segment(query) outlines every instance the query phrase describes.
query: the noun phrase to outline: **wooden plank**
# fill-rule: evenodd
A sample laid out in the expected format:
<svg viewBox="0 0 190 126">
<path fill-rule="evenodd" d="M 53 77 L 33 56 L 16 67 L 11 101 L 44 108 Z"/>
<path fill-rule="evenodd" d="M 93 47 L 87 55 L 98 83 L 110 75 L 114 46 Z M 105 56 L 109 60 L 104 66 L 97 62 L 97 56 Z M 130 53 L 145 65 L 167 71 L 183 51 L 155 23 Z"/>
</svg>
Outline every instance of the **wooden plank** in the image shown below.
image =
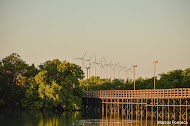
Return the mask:
<svg viewBox="0 0 190 126">
<path fill-rule="evenodd" d="M 176 106 L 174 107 L 179 106 L 189 106 L 190 108 L 190 105 L 147 105 L 149 104 L 145 105 L 146 106 Z"/>
<path fill-rule="evenodd" d="M 101 103 L 112 104 L 148 104 L 146 103 L 141 103 L 129 102 L 103 102 Z"/>
</svg>

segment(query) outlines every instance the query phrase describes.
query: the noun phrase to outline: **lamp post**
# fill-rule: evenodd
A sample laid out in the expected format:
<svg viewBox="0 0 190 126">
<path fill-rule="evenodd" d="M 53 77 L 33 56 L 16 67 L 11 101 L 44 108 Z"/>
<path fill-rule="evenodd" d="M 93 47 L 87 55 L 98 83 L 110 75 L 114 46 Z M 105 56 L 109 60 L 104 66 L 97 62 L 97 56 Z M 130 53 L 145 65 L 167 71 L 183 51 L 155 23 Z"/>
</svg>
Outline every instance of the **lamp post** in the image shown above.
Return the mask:
<svg viewBox="0 0 190 126">
<path fill-rule="evenodd" d="M 88 71 L 90 68 L 91 67 L 86 67 L 87 71 L 87 96 L 88 94 Z"/>
<path fill-rule="evenodd" d="M 135 67 L 137 67 L 137 65 L 132 65 L 132 66 L 134 69 L 134 91 L 135 89 Z"/>
<path fill-rule="evenodd" d="M 153 61 L 154 65 L 154 90 L 155 88 L 155 64 L 159 62 L 157 61 Z"/>
</svg>

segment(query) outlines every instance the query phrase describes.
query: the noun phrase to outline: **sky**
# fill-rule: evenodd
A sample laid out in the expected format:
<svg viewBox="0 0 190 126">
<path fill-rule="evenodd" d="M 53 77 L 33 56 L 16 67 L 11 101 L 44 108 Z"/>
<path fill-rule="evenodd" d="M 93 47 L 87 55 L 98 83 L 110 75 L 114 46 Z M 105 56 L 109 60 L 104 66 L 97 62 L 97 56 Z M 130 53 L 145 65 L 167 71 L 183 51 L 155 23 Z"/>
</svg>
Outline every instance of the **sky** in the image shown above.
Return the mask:
<svg viewBox="0 0 190 126">
<path fill-rule="evenodd" d="M 148 78 L 153 77 L 154 69 L 153 61 L 158 60 L 156 67 L 156 75 L 176 69 L 183 69 L 190 68 L 190 0 L 158 0 L 160 1 L 152 0 L 32 0 L 28 1 L 24 0 L 0 0 L 0 60 L 13 53 L 18 53 L 26 63 L 38 65 L 48 60 L 58 59 L 81 65 L 81 61 L 73 58 L 78 58 L 83 56 L 87 50 L 87 52 L 84 59 L 89 59 L 93 53 L 96 54 L 97 62 L 99 62 L 104 55 L 106 62 L 120 63 L 123 66 L 130 68 L 133 64 L 137 65 L 135 72 L 137 78 L 139 77 Z M 133 74 L 132 70 L 127 72 L 127 77 L 132 78 Z M 91 75 L 94 73 L 94 66 L 92 66 Z M 99 74 L 99 69 L 97 65 L 97 74 Z M 91 62 L 94 62 L 94 55 L 93 56 Z M 87 62 L 85 62 L 85 66 L 87 66 Z"/>
</svg>

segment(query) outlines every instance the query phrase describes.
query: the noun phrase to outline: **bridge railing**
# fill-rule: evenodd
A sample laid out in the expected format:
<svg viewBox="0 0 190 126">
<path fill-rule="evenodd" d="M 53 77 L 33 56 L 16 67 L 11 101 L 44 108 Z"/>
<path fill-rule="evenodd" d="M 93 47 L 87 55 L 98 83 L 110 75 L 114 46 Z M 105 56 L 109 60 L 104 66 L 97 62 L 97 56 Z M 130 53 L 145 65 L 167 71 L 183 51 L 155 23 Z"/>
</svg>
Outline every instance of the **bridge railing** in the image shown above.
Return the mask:
<svg viewBox="0 0 190 126">
<path fill-rule="evenodd" d="M 107 90 L 93 91 L 89 91 L 87 95 L 87 92 L 84 93 L 83 97 L 96 98 L 125 98 L 129 99 L 136 98 L 134 99 L 151 98 L 163 98 L 161 99 L 168 98 L 190 98 L 190 88 L 177 88 L 173 89 L 153 89 L 135 90 Z"/>
</svg>

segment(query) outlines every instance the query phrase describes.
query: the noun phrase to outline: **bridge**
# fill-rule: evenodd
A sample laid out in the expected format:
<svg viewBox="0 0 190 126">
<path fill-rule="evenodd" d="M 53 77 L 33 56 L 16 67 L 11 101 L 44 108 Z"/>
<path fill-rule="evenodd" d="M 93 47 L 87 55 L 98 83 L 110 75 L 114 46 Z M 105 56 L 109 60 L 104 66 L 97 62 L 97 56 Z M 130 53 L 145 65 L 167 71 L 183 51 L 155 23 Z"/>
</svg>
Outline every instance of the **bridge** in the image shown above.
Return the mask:
<svg viewBox="0 0 190 126">
<path fill-rule="evenodd" d="M 85 92 L 83 96 L 83 99 L 87 99 L 92 101 L 96 99 L 100 100 L 102 105 L 102 113 L 104 116 L 104 112 L 105 113 L 110 115 L 115 114 L 119 115 L 120 114 L 132 119 L 135 118 L 141 118 L 146 117 L 146 120 L 149 116 L 152 120 L 153 118 L 157 118 L 157 120 L 175 120 L 177 119 L 181 121 L 182 120 L 186 120 L 190 119 L 190 88 L 176 88 L 172 89 L 155 89 L 133 90 L 107 90 L 93 91 Z"/>
</svg>

